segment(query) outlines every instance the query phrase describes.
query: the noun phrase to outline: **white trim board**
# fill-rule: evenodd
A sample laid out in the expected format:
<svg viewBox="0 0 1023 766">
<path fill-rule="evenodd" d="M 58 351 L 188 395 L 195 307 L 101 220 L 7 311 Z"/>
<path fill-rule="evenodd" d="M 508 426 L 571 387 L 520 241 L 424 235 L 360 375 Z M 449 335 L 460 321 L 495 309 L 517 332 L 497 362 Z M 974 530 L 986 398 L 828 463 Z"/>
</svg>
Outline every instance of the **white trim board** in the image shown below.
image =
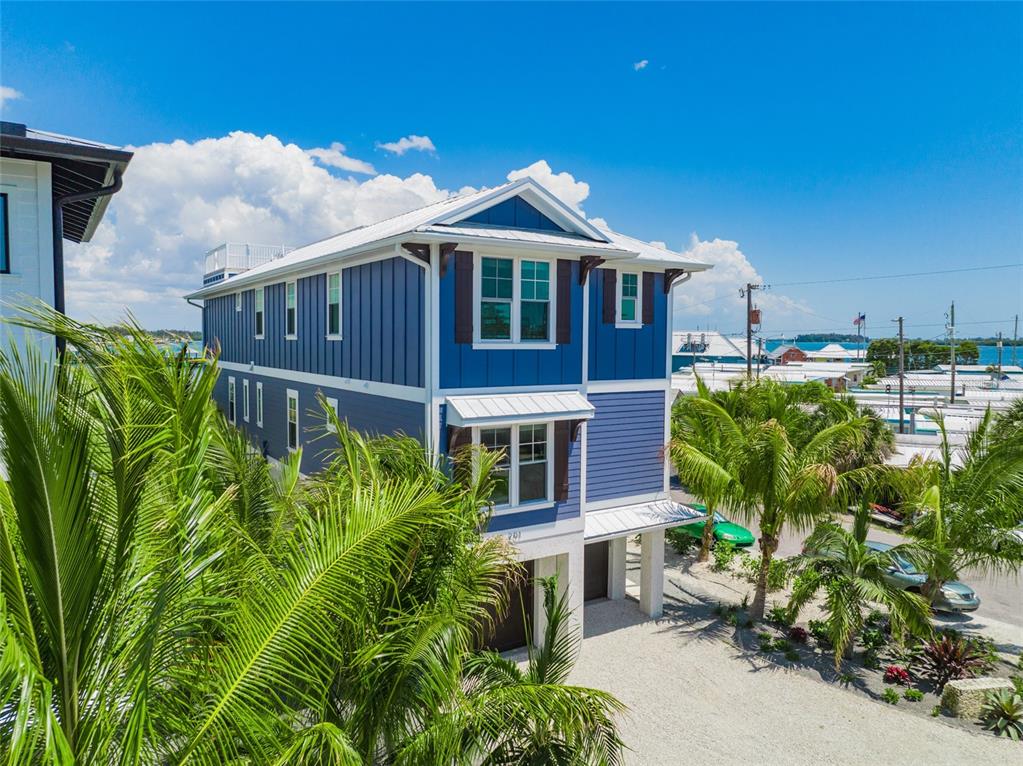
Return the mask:
<svg viewBox="0 0 1023 766">
<path fill-rule="evenodd" d="M 224 370 L 249 374 L 324 387 L 416 402 L 427 402 L 426 390 L 422 388 L 311 373 L 239 363 L 220 361 L 218 366 Z"/>
<path fill-rule="evenodd" d="M 586 386 L 586 393 L 644 392 L 662 392 L 671 388 L 671 378 L 657 379 L 645 379 L 589 380 Z"/>
<path fill-rule="evenodd" d="M 643 504 L 668 499 L 671 494 L 668 492 L 661 491 L 632 496 L 620 497 L 599 501 L 587 502 L 584 511 L 587 512 L 594 512 L 618 507 Z"/>
</svg>

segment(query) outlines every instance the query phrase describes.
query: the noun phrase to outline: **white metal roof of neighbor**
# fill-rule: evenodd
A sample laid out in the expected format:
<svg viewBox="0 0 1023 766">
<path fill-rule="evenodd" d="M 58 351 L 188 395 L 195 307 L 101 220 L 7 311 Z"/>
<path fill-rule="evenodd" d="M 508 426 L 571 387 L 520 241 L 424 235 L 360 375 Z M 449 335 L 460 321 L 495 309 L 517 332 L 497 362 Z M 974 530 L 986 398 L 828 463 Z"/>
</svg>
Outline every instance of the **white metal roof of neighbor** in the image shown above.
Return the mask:
<svg viewBox="0 0 1023 766">
<path fill-rule="evenodd" d="M 687 505 L 671 500 L 657 501 L 586 513 L 584 537 L 588 543 L 696 522 L 706 518 L 705 514 Z"/>
<path fill-rule="evenodd" d="M 448 405 L 447 422 L 454 426 L 492 425 L 528 422 L 540 418 L 546 420 L 562 420 L 591 419 L 596 410 L 582 394 L 570 391 L 566 392 L 448 396 L 446 400 Z"/>
<path fill-rule="evenodd" d="M 850 349 L 844 347 L 836 343 L 830 343 L 816 351 L 806 351 L 807 355 L 811 357 L 819 357 L 840 358 L 857 359 L 865 355 L 865 349 L 858 348 Z"/>
<path fill-rule="evenodd" d="M 710 357 L 737 357 L 746 360 L 745 338 L 732 338 L 715 331 L 674 331 L 673 336 L 673 353 L 685 356 L 693 352 L 680 350 L 687 341 L 690 335 L 695 343 L 702 337 L 706 347 L 704 351 L 697 351 L 695 356 Z"/>
<path fill-rule="evenodd" d="M 526 177 L 497 187 L 455 196 L 369 225 L 355 228 L 296 249 L 282 257 L 191 293 L 186 298 L 193 299 L 230 291 L 244 285 L 263 281 L 268 275 L 294 273 L 314 266 L 319 262 L 352 256 L 400 242 L 401 238 L 427 235 L 424 239 L 435 239 L 440 233 L 451 234 L 458 220 L 515 195 L 521 195 L 541 207 L 542 211 L 580 236 L 550 234 L 551 242 L 534 241 L 533 245 L 557 243 L 558 249 L 573 251 L 581 255 L 599 252 L 613 257 L 618 256 L 631 262 L 700 271 L 712 268 L 708 264 L 691 260 L 680 254 L 596 226 L 572 210 L 532 178 Z M 500 241 L 510 241 L 509 230 L 502 230 Z"/>
</svg>

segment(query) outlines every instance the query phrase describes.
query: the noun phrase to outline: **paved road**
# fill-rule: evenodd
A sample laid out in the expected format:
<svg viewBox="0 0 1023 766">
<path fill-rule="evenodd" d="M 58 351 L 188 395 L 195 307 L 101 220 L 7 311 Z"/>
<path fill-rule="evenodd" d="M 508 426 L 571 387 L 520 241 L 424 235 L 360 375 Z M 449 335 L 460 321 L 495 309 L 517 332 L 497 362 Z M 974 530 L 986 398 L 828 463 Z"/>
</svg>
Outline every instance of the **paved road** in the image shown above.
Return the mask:
<svg viewBox="0 0 1023 766">
<path fill-rule="evenodd" d="M 1012 637 L 1012 642 L 1023 649 L 1023 569 L 1012 575 L 987 576 L 977 572 L 962 572 L 962 580 L 971 586 L 980 597 L 982 603 L 978 610 L 968 615 L 949 615 L 942 620 L 963 627 L 977 626 L 988 622 L 999 623 L 1008 627 Z M 782 556 L 791 556 L 800 553 L 806 534 L 788 531 L 782 534 L 778 553 Z M 869 539 L 893 544 L 905 541 L 903 536 L 875 525 L 869 535 Z M 678 500 L 685 502 L 693 499 L 677 489 L 674 493 Z M 760 535 L 755 523 L 748 526 L 756 537 Z M 851 519 L 845 518 L 845 525 L 851 528 Z"/>
</svg>

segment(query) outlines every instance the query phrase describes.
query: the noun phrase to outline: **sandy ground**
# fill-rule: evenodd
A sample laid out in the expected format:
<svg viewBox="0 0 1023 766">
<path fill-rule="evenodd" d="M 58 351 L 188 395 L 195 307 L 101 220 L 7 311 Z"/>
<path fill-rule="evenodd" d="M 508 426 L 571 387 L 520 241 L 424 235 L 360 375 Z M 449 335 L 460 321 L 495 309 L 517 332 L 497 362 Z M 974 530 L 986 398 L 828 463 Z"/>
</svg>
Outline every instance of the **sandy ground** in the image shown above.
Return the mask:
<svg viewBox="0 0 1023 766">
<path fill-rule="evenodd" d="M 742 582 L 718 576 L 709 581 L 705 572 L 689 573 L 674 558 L 666 570 L 665 617 L 655 621 L 644 618 L 633 600 L 599 602 L 586 606 L 584 647 L 571 681 L 611 691 L 631 709 L 621 728 L 630 750 L 627 764 L 900 764 L 1023 763 L 1023 745 L 945 723 L 940 719 L 920 717 L 866 698 L 863 694 L 807 675 L 806 671 L 778 667 L 752 651 L 746 652 L 734 641 L 734 633 L 710 612 L 717 600 L 737 601 L 745 589 Z"/>
</svg>

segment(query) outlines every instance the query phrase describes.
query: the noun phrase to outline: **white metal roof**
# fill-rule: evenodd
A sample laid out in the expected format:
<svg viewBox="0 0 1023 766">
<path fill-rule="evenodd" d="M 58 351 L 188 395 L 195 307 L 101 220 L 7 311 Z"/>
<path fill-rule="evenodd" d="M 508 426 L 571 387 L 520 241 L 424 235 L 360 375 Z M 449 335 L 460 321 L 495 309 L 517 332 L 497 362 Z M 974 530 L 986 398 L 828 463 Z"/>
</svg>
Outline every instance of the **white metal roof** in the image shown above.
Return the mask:
<svg viewBox="0 0 1023 766">
<path fill-rule="evenodd" d="M 539 392 L 531 393 L 447 396 L 447 423 L 457 426 L 484 425 L 500 425 L 536 421 L 588 419 L 593 417 L 595 409 L 581 393 L 573 391 L 560 392 Z"/>
<path fill-rule="evenodd" d="M 702 351 L 696 351 L 696 357 L 737 357 L 746 360 L 745 338 L 732 338 L 716 331 L 674 331 L 673 336 L 673 353 L 685 356 L 693 352 L 680 350 L 691 336 L 694 343 L 698 343 L 702 337 L 706 348 Z"/>
<path fill-rule="evenodd" d="M 426 235 L 426 240 L 446 230 L 449 234 L 460 218 L 515 195 L 520 194 L 541 206 L 543 211 L 583 236 L 563 236 L 556 240 L 560 248 L 574 250 L 580 255 L 600 251 L 626 258 L 633 262 L 698 271 L 710 268 L 708 264 L 690 260 L 680 254 L 604 229 L 599 229 L 583 217 L 575 213 L 532 178 L 527 177 L 493 188 L 456 196 L 365 226 L 359 227 L 296 249 L 283 257 L 193 292 L 185 297 L 191 300 L 234 290 L 241 286 L 265 281 L 269 275 L 291 273 L 315 266 L 319 262 L 355 255 L 397 243 L 403 238 Z M 509 230 L 502 230 L 502 237 L 506 242 L 510 236 Z"/>
<path fill-rule="evenodd" d="M 844 347 L 836 343 L 830 343 L 818 350 L 805 352 L 808 356 L 814 358 L 818 357 L 856 359 L 863 357 L 865 354 L 865 349 L 858 348 L 850 349 Z"/>
<path fill-rule="evenodd" d="M 696 522 L 706 518 L 705 514 L 687 505 L 671 500 L 667 499 L 648 503 L 632 505 L 586 513 L 584 537 L 588 543 Z"/>
</svg>

